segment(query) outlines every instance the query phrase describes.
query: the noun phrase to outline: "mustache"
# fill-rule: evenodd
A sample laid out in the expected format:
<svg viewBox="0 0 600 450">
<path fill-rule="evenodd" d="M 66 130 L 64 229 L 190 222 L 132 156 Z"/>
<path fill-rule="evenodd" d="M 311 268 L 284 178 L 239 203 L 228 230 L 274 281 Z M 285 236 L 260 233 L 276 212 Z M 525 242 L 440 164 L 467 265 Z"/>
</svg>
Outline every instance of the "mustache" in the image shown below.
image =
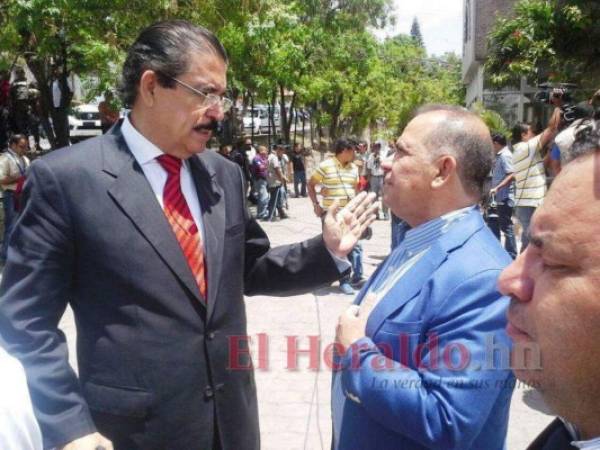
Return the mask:
<svg viewBox="0 0 600 450">
<path fill-rule="evenodd" d="M 194 130 L 199 131 L 205 130 L 214 131 L 218 130 L 220 122 L 216 121 L 212 121 L 206 124 L 202 124 L 195 127 L 194 126 Z"/>
</svg>

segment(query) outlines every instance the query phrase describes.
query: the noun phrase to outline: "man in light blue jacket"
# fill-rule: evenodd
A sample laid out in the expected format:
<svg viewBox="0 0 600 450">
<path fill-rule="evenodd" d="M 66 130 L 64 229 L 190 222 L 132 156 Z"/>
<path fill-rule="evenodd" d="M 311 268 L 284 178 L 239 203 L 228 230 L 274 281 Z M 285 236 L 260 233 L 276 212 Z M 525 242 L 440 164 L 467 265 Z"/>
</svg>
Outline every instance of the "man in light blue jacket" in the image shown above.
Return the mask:
<svg viewBox="0 0 600 450">
<path fill-rule="evenodd" d="M 498 275 L 512 260 L 485 224 L 477 207 L 485 179 L 491 168 L 493 154 L 489 131 L 480 119 L 460 107 L 433 106 L 419 111 L 398 140 L 395 158 L 385 164 L 386 172 L 383 199 L 394 213 L 405 222 L 407 230 L 402 241 L 381 265 L 359 294 L 355 302 L 340 318 L 337 331 L 337 357 L 334 368 L 332 402 L 334 426 L 334 448 L 342 450 L 467 449 L 502 450 L 505 445 L 510 400 L 514 382 L 509 367 L 510 342 L 505 333 L 507 300 L 495 288 Z"/>
</svg>

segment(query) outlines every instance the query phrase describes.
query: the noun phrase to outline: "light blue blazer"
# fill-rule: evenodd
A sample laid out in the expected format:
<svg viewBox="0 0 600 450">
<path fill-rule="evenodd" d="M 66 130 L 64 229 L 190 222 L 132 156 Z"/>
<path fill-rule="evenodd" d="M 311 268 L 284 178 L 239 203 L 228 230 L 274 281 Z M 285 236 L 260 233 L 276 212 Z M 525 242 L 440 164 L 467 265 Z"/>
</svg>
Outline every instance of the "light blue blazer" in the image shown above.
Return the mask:
<svg viewBox="0 0 600 450">
<path fill-rule="evenodd" d="M 366 326 L 366 336 L 337 360 L 340 370 L 334 371 L 332 391 L 332 410 L 334 426 L 333 448 L 341 450 L 391 450 L 420 449 L 495 450 L 504 448 L 514 378 L 509 369 L 510 340 L 505 333 L 507 300 L 497 290 L 496 283 L 501 270 L 512 261 L 484 223 L 478 210 L 474 209 L 438 239 L 420 260 L 393 286 L 372 311 Z M 373 276 L 356 298 L 357 305 L 369 289 Z"/>
</svg>

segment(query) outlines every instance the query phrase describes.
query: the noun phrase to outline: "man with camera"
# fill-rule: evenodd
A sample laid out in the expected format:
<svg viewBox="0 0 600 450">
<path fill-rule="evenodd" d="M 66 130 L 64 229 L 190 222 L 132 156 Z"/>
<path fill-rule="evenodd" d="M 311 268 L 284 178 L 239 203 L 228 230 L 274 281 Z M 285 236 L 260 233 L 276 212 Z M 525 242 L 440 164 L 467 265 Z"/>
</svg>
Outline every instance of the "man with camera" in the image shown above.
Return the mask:
<svg viewBox="0 0 600 450">
<path fill-rule="evenodd" d="M 516 184 L 515 205 L 515 213 L 522 227 L 521 252 L 528 246 L 528 229 L 531 218 L 537 207 L 541 205 L 546 193 L 546 179 L 543 152 L 546 147 L 554 138 L 561 122 L 562 114 L 561 108 L 556 107 L 547 128 L 543 132 L 536 135 L 533 126 L 527 123 L 518 123 L 513 130 L 513 141 L 518 142 L 513 148 L 513 160 Z"/>
</svg>

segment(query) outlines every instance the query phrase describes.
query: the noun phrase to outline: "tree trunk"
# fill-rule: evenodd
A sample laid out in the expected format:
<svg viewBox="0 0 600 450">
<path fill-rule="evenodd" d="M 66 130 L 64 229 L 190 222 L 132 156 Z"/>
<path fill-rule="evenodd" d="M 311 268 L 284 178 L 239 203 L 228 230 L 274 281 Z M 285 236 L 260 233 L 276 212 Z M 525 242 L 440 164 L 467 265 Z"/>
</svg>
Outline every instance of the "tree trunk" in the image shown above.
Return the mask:
<svg viewBox="0 0 600 450">
<path fill-rule="evenodd" d="M 343 101 L 343 93 L 340 93 L 336 99 L 335 103 L 333 106 L 331 113 L 331 121 L 329 129 L 330 133 L 329 132 L 329 137 L 332 142 L 338 138 L 339 128 L 339 121 L 342 103 Z"/>
<path fill-rule="evenodd" d="M 280 96 L 280 121 L 281 131 L 284 142 L 289 143 L 289 129 L 288 118 L 286 113 L 285 102 L 285 91 L 284 86 L 280 84 L 279 86 Z"/>
<path fill-rule="evenodd" d="M 27 58 L 27 65 L 34 76 L 40 92 L 40 120 L 52 149 L 56 149 L 59 145 L 57 141 L 54 124 L 55 124 L 53 116 L 51 125 L 50 118 L 54 107 L 53 103 L 52 86 L 48 76 L 50 64 L 48 60 L 44 59 L 40 60 L 39 59 Z"/>
</svg>

